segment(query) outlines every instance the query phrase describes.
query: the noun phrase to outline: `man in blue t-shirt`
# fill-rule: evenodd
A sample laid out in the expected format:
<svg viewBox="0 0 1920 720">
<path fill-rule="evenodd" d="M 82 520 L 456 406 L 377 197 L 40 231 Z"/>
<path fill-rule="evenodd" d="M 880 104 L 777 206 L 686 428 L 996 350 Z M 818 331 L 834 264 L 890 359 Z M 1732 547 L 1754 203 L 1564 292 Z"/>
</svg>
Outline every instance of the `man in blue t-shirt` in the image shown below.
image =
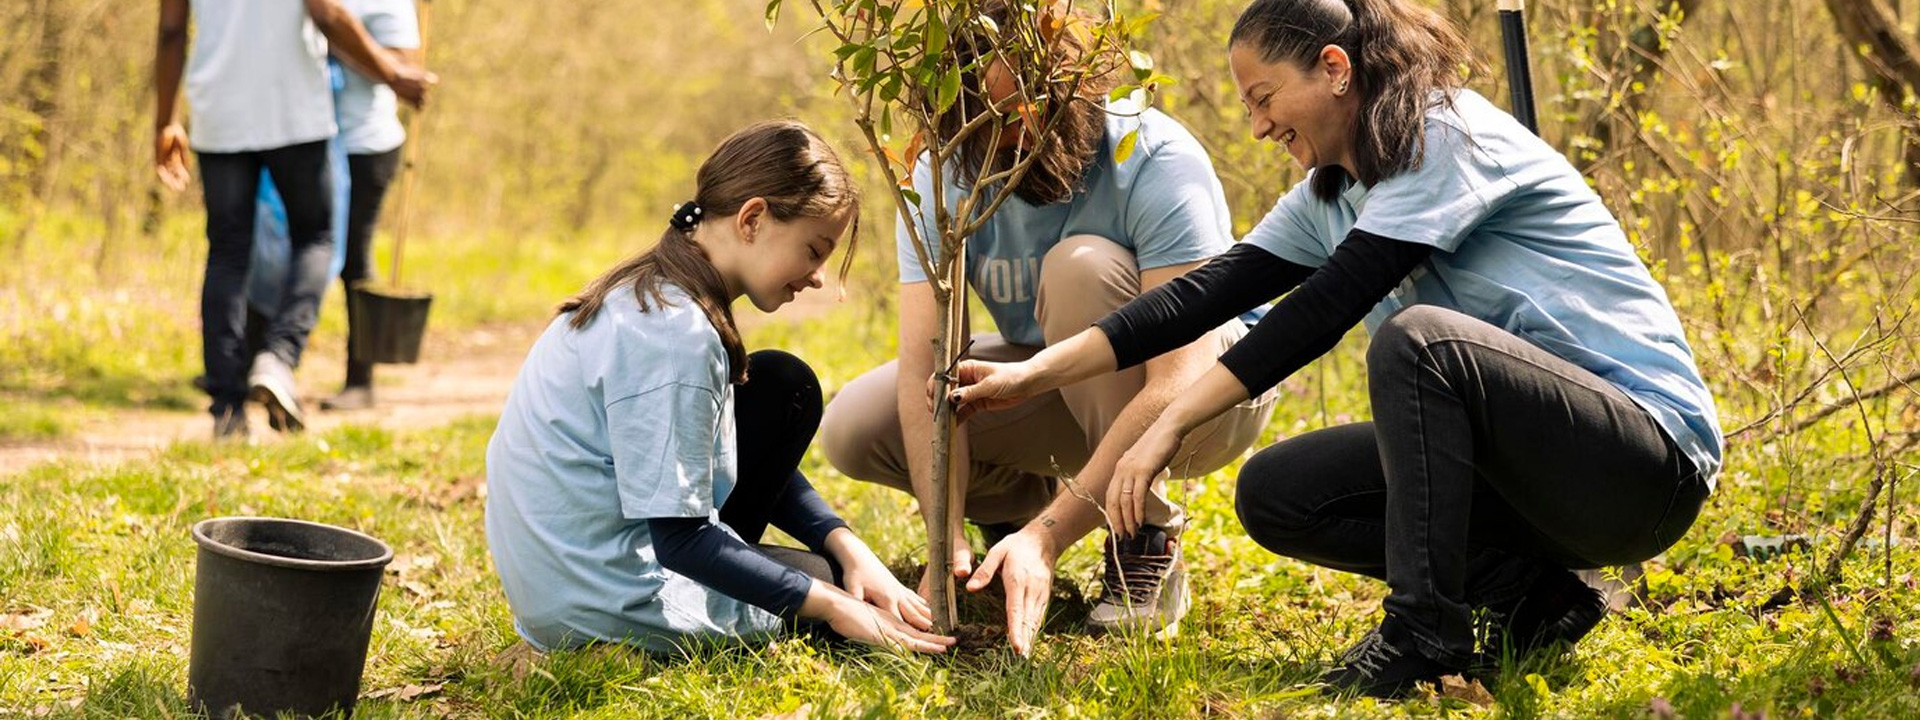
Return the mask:
<svg viewBox="0 0 1920 720">
<path fill-rule="evenodd" d="M 1019 360 L 1079 332 L 1142 293 L 1199 266 L 1232 245 L 1230 218 L 1220 183 L 1200 142 L 1170 116 L 1123 101 L 1107 103 L 1105 89 L 1081 84 L 1079 101 L 1065 104 L 1043 144 L 1017 119 L 999 134 L 1003 147 L 964 147 L 960 157 L 971 159 L 1009 152 L 1023 135 L 1044 154 L 967 246 L 968 281 L 999 331 L 974 335 L 969 358 Z M 1028 400 L 1016 407 L 974 414 L 953 437 L 966 518 L 980 526 L 990 548 L 1000 542 L 1038 542 L 1050 563 L 1073 539 L 1055 541 L 1052 507 L 1103 497 L 1115 464 L 1171 399 L 1247 331 L 1236 319 L 1183 348 L 1128 372 L 1112 374 Z M 847 384 L 826 409 L 820 433 L 828 460 L 848 476 L 907 490 L 929 508 L 933 426 L 925 383 L 934 370 L 933 340 L 938 330 L 938 307 L 905 222 L 896 230 L 901 284 L 899 357 Z M 1097 627 L 1157 630 L 1174 626 L 1189 605 L 1178 539 L 1185 517 L 1157 484 L 1146 501 L 1143 531 L 1106 543 L 1105 588 L 1089 621 Z M 1192 477 L 1215 471 L 1243 453 L 1256 439 L 1272 408 L 1269 396 L 1249 401 L 1198 432 L 1172 465 L 1175 476 Z M 915 230 L 935 258 L 934 187 L 931 163 L 922 155 L 911 180 L 923 201 Z M 999 104 L 1016 95 L 1010 71 L 1001 63 L 965 80 Z M 979 165 L 940 168 L 948 208 L 957 207 Z M 953 537 L 955 575 L 963 578 L 972 572 L 973 553 L 957 517 L 946 530 Z M 1134 132 L 1134 148 L 1123 161 L 1117 159 L 1119 144 Z M 977 133 L 974 141 L 991 145 L 993 133 Z"/>
<path fill-rule="evenodd" d="M 329 40 L 337 52 L 368 69 L 409 102 L 419 104 L 435 80 L 430 73 L 394 63 L 369 40 L 364 29 L 334 0 L 161 0 L 156 58 L 156 170 L 162 182 L 177 192 L 187 187 L 187 146 L 198 155 L 207 215 L 208 256 L 201 303 L 206 382 L 217 439 L 242 439 L 248 433 L 243 403 L 250 397 L 262 400 L 276 429 L 299 430 L 303 422 L 292 377 L 318 313 L 331 259 L 333 202 L 326 142 L 336 131 L 325 59 Z M 292 248 L 288 275 L 279 305 L 266 320 L 262 351 L 249 357 L 245 340 L 246 286 L 254 232 L 256 191 L 264 167 L 285 200 Z M 175 106 L 183 78 L 194 119 L 191 136 L 175 118 Z M 189 56 L 189 17 L 197 18 Z"/>
</svg>

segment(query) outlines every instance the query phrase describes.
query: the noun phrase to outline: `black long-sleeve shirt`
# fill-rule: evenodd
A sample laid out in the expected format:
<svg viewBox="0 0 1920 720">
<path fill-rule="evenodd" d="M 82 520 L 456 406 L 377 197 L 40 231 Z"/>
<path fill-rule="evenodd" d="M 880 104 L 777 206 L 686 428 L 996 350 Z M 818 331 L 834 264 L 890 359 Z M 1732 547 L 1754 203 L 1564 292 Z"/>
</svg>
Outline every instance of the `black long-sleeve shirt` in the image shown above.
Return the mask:
<svg viewBox="0 0 1920 720">
<path fill-rule="evenodd" d="M 1127 368 L 1192 342 L 1219 324 L 1287 292 L 1246 337 L 1220 357 L 1220 361 L 1245 386 L 1250 397 L 1260 395 L 1333 347 L 1341 337 L 1432 253 L 1431 246 L 1395 240 L 1354 229 L 1320 269 L 1311 268 L 1284 260 L 1257 246 L 1241 243 L 1204 265 L 1145 294 L 1095 323 L 1109 338 L 1120 368 Z"/>
<path fill-rule="evenodd" d="M 795 619 L 814 581 L 806 574 L 778 562 L 702 517 L 656 518 L 647 520 L 657 559 L 661 566 L 742 602 L 748 603 L 788 620 Z M 781 498 L 773 504 L 771 523 L 818 553 L 824 554 L 826 537 L 835 529 L 847 526 L 803 476 L 796 472 L 788 483 Z"/>
</svg>

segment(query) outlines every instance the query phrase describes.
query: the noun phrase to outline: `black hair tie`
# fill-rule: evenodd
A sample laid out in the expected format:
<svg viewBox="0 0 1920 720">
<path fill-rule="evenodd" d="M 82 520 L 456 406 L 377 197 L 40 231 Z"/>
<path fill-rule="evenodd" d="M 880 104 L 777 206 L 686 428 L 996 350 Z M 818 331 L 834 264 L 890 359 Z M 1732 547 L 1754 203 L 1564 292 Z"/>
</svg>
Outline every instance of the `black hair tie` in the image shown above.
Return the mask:
<svg viewBox="0 0 1920 720">
<path fill-rule="evenodd" d="M 702 219 L 703 209 L 697 202 L 687 201 L 675 207 L 669 222 L 674 228 L 684 232 L 692 231 Z"/>
</svg>

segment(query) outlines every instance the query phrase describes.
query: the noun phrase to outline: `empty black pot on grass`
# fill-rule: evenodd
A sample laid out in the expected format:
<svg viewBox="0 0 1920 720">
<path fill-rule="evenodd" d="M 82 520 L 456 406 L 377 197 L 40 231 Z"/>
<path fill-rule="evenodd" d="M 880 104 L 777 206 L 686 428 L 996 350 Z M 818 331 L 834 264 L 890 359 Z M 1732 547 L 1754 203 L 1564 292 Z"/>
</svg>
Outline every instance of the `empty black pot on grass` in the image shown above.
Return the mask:
<svg viewBox="0 0 1920 720">
<path fill-rule="evenodd" d="M 188 696 L 194 708 L 215 718 L 286 713 L 313 717 L 336 711 L 350 715 L 357 699 L 383 571 L 394 555 L 386 544 L 362 533 L 317 523 L 279 518 L 231 517 L 201 521 L 191 529 L 198 546 Z"/>
</svg>

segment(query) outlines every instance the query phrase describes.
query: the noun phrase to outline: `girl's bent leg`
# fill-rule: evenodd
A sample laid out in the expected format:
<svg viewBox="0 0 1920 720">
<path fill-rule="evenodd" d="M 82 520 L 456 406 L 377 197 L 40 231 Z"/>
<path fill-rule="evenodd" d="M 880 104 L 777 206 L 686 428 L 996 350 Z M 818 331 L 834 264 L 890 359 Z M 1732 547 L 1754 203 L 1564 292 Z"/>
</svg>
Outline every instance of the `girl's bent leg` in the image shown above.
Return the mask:
<svg viewBox="0 0 1920 720">
<path fill-rule="evenodd" d="M 817 376 L 804 361 L 779 349 L 753 352 L 748 359 L 748 380 L 735 391 L 736 455 L 738 459 L 737 484 L 720 511 L 720 519 L 748 543 L 757 543 L 770 521 L 777 504 L 818 429 L 822 412 L 822 396 Z"/>
</svg>

